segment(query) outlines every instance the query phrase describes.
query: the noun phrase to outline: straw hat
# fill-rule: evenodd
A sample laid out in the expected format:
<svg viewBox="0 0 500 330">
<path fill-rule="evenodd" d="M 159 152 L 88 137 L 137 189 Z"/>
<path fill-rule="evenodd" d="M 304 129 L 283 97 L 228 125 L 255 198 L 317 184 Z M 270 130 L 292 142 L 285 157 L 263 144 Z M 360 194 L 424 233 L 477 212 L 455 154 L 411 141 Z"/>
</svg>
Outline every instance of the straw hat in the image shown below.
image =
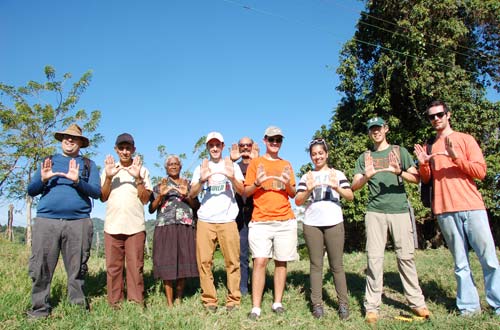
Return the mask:
<svg viewBox="0 0 500 330">
<path fill-rule="evenodd" d="M 80 138 L 82 142 L 81 148 L 85 148 L 89 146 L 89 139 L 86 137 L 82 135 L 82 129 L 76 124 L 72 124 L 64 131 L 57 132 L 53 135 L 58 141 L 62 141 L 64 135 L 69 135 Z"/>
</svg>

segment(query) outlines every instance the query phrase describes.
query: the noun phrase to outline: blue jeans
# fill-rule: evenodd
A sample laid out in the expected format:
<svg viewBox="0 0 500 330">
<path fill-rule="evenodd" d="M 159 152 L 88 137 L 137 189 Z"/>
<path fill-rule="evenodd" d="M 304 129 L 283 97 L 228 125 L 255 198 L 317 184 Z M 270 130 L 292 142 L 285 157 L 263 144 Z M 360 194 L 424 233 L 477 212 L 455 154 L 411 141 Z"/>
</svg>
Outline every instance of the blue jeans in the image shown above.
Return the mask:
<svg viewBox="0 0 500 330">
<path fill-rule="evenodd" d="M 248 231 L 248 226 L 245 222 L 242 227 L 239 231 L 240 239 L 240 271 L 241 275 L 240 284 L 240 290 L 242 295 L 248 294 L 249 269 L 249 254 Z"/>
<path fill-rule="evenodd" d="M 500 268 L 493 239 L 490 228 L 486 211 L 484 210 L 475 210 L 471 211 L 465 211 L 444 213 L 437 216 L 441 230 L 454 260 L 455 266 L 455 275 L 457 282 L 457 290 L 456 305 L 462 314 L 467 314 L 480 312 L 480 306 L 479 297 L 475 286 L 470 267 L 468 255 L 469 244 L 472 247 L 479 259 L 483 272 L 486 295 L 486 299 L 488 303 L 495 311 L 497 315 L 500 315 Z"/>
</svg>

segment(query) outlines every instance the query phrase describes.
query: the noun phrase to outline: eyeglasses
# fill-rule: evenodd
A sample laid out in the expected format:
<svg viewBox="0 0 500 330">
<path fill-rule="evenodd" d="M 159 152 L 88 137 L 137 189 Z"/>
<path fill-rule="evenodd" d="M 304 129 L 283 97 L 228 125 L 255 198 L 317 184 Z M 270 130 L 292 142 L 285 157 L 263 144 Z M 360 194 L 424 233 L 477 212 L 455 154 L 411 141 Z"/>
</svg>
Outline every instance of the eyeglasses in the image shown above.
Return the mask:
<svg viewBox="0 0 500 330">
<path fill-rule="evenodd" d="M 240 143 L 239 146 L 240 148 L 247 147 L 252 147 L 252 143 Z"/>
<path fill-rule="evenodd" d="M 313 139 L 309 144 L 309 148 L 310 148 L 315 145 L 323 145 L 325 148 L 325 150 L 328 150 L 328 147 L 326 141 L 322 138 L 316 138 L 318 139 Z"/>
<path fill-rule="evenodd" d="M 267 141 L 271 143 L 278 143 L 278 144 L 283 142 L 283 137 L 279 136 L 277 137 L 267 137 Z"/>
<path fill-rule="evenodd" d="M 437 112 L 439 113 L 429 114 L 427 116 L 430 122 L 431 121 L 432 121 L 438 118 L 440 119 L 447 113 L 445 112 Z"/>
</svg>

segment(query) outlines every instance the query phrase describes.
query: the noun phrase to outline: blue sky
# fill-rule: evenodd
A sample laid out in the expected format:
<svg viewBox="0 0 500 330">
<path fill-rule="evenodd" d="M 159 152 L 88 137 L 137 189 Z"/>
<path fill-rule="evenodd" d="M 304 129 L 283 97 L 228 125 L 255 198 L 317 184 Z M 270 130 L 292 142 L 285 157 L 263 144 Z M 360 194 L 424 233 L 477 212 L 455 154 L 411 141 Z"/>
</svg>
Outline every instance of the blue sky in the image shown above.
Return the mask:
<svg viewBox="0 0 500 330">
<path fill-rule="evenodd" d="M 43 69 L 45 65 L 54 65 L 59 77 L 70 71 L 76 79 L 88 70 L 93 70 L 93 80 L 77 106 L 89 111 L 100 110 L 102 114 L 99 130 L 107 140 L 97 148 L 96 164 L 102 165 L 106 154 L 113 153 L 114 140 L 118 134 L 129 131 L 135 138 L 138 152 L 144 155 L 146 165 L 153 175 L 162 175 L 163 171 L 154 167 L 154 163 L 160 161 L 156 146 L 163 144 L 169 153 L 186 153 L 185 169 L 196 162 L 191 155 L 195 142 L 211 130 L 222 132 L 228 146 L 247 134 L 262 144 L 263 132 L 268 125 L 281 126 L 286 137 L 280 155 L 292 163 L 295 172 L 310 159 L 305 148 L 316 130 L 329 123 L 333 110 L 341 97 L 334 88 L 338 85 L 337 69 L 340 48 L 352 37 L 362 6 L 362 2 L 351 0 L 262 0 L 258 1 L 202 0 L 109 1 L 97 0 L 76 1 L 60 0 L 1 0 L 0 5 L 0 82 L 20 87 L 30 80 L 44 81 Z M 105 205 L 96 200 L 93 216 L 104 218 Z M 15 225 L 26 224 L 23 214 L 15 215 Z M 7 212 L 2 207 L 0 219 L 3 224 Z"/>
</svg>

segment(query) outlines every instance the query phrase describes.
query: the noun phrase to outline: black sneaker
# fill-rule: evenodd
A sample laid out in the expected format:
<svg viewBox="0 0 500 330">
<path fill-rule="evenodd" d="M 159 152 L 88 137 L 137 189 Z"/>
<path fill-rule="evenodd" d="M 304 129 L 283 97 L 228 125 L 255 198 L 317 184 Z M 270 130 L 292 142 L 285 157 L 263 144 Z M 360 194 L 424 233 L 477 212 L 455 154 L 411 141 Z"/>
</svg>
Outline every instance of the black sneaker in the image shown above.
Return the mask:
<svg viewBox="0 0 500 330">
<path fill-rule="evenodd" d="M 254 312 L 250 312 L 248 315 L 248 319 L 254 321 L 256 321 L 259 317 L 259 315 L 258 314 Z"/>
<path fill-rule="evenodd" d="M 349 313 L 349 308 L 347 304 L 340 304 L 338 310 L 339 318 L 342 320 L 346 320 L 348 319 L 350 314 Z"/>
<path fill-rule="evenodd" d="M 313 317 L 317 318 L 318 319 L 324 316 L 324 310 L 322 305 L 320 304 L 315 304 L 312 309 L 312 313 Z"/>
</svg>

